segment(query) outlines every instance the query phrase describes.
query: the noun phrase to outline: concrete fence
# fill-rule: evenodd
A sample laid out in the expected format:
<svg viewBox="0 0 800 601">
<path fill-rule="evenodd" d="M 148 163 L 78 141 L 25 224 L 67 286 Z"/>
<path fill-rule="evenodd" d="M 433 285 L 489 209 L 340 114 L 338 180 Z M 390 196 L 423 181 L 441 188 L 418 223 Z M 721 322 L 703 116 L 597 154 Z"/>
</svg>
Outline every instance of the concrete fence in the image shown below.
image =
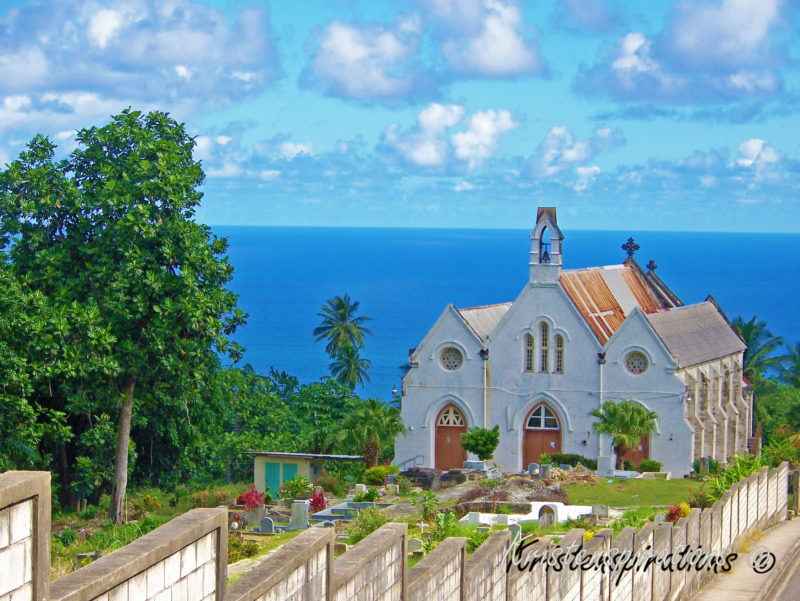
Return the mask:
<svg viewBox="0 0 800 601">
<path fill-rule="evenodd" d="M 335 560 L 333 529 L 311 527 L 280 548 L 235 583 L 226 587 L 227 543 L 227 511 L 221 508 L 191 510 L 130 544 L 50 583 L 50 474 L 39 472 L 11 472 L 0 474 L 0 601 L 526 601 L 533 598 L 549 601 L 675 601 L 687 598 L 715 573 L 708 569 L 676 569 L 684 559 L 727 548 L 734 549 L 756 530 L 766 528 L 787 517 L 788 464 L 769 470 L 765 468 L 731 487 L 712 508 L 696 509 L 675 523 L 647 524 L 641 529 L 625 528 L 614 537 L 611 530 L 601 530 L 589 539 L 582 530 L 571 530 L 558 540 L 511 540 L 509 530 L 496 531 L 467 558 L 465 538 L 446 539 L 412 568 L 407 570 L 407 525 L 393 523 L 382 526 Z M 800 499 L 794 494 L 795 513 Z"/>
</svg>

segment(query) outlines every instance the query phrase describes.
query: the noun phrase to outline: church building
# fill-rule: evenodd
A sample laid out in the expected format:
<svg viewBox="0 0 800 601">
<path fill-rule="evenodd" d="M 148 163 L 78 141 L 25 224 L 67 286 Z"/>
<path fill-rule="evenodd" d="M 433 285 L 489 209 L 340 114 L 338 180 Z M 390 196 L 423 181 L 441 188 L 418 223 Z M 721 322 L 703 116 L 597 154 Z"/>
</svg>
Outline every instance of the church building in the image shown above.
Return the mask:
<svg viewBox="0 0 800 601">
<path fill-rule="evenodd" d="M 742 375 L 744 345 L 712 297 L 696 304 L 684 305 L 656 274 L 652 261 L 644 270 L 633 257 L 638 247 L 631 238 L 623 247 L 628 257 L 622 264 L 563 271 L 564 236 L 558 226 L 555 207 L 540 207 L 531 237 L 530 278 L 515 301 L 486 306 L 459 309 L 449 304 L 417 347 L 410 352 L 410 369 L 403 379 L 402 417 L 408 433 L 396 438 L 395 464 L 413 464 L 445 470 L 460 466 L 468 458 L 459 436 L 470 427 L 500 427 L 500 442 L 493 459 L 504 472 L 517 472 L 538 461 L 542 453 L 573 453 L 592 458 L 613 455 L 611 437 L 597 435 L 589 412 L 609 400 L 633 399 L 657 414 L 656 431 L 623 457 L 637 466 L 645 458 L 657 459 L 675 478 L 690 473 L 694 459 L 710 456 L 723 463 L 736 452 L 747 452 L 752 425 L 752 399 Z"/>
</svg>

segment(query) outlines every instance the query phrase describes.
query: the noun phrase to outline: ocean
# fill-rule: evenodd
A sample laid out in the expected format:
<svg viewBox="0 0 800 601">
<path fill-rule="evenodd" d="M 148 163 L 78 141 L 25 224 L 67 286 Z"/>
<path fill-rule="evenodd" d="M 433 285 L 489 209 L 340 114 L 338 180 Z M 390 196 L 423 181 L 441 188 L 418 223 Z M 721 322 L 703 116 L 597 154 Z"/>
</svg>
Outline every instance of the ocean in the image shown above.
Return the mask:
<svg viewBox="0 0 800 601">
<path fill-rule="evenodd" d="M 360 303 L 359 314 L 373 318 L 362 355 L 370 360 L 369 383 L 355 390 L 360 395 L 390 399 L 392 387 L 400 385 L 400 366 L 407 361 L 409 348 L 416 347 L 449 302 L 458 308 L 513 301 L 528 281 L 529 230 L 356 228 L 214 226 L 213 233 L 229 238 L 228 254 L 235 271 L 230 288 L 240 295 L 239 305 L 250 317 L 233 337 L 247 348 L 243 361 L 264 374 L 272 367 L 294 375 L 304 384 L 329 374 L 324 342 L 316 343 L 311 332 L 321 320 L 317 315 L 328 298 L 346 293 Z M 711 293 L 731 320 L 739 314 L 749 320 L 754 315 L 766 321 L 772 333 L 791 343 L 800 343 L 800 316 L 795 305 L 800 294 L 800 235 L 719 233 L 587 231 L 564 231 L 563 262 L 566 269 L 622 263 L 627 254 L 619 247 L 632 235 L 641 247 L 635 258 L 644 267 L 652 258 L 658 264 L 657 273 L 685 304 L 703 301 Z"/>
</svg>

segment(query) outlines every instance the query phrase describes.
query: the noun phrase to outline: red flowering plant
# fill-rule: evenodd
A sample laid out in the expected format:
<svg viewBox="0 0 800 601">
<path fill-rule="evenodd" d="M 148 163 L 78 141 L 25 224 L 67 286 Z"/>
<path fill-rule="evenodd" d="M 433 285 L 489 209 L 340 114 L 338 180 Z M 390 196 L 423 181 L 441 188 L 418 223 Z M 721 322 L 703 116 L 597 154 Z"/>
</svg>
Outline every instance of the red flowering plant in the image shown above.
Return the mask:
<svg viewBox="0 0 800 601">
<path fill-rule="evenodd" d="M 313 512 L 317 512 L 321 511 L 325 509 L 327 505 L 326 499 L 325 499 L 322 491 L 314 493 L 310 501 L 310 507 Z"/>
<path fill-rule="evenodd" d="M 665 512 L 665 519 L 670 522 L 675 523 L 681 518 L 681 508 L 677 505 L 670 505 L 668 509 Z"/>
<path fill-rule="evenodd" d="M 237 504 L 244 505 L 246 510 L 249 512 L 253 511 L 264 502 L 264 494 L 258 492 L 254 485 L 251 489 L 240 495 L 237 499 Z"/>
</svg>

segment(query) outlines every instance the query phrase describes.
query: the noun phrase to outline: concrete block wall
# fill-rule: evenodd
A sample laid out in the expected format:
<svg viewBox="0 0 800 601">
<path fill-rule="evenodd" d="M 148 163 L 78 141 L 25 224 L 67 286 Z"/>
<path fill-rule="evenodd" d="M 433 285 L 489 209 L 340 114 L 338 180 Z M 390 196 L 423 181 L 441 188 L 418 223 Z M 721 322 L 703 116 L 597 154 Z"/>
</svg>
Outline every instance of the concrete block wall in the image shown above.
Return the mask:
<svg viewBox="0 0 800 601">
<path fill-rule="evenodd" d="M 350 550 L 334 562 L 332 590 L 329 599 L 333 601 L 404 601 L 406 584 L 407 548 L 407 524 L 390 523 L 383 526 L 366 537 Z"/>
<path fill-rule="evenodd" d="M 49 582 L 50 498 L 50 474 L 33 472 L 0 473 L 0 601 L 526 601 L 533 598 L 548 601 L 674 601 L 688 598 L 713 575 L 713 571 L 664 570 L 657 564 L 623 573 L 619 579 L 607 566 L 595 565 L 587 569 L 553 568 L 552 559 L 582 546 L 585 556 L 614 549 L 656 558 L 661 554 L 678 551 L 683 544 L 715 550 L 736 546 L 755 530 L 787 518 L 788 464 L 762 470 L 735 485 L 711 508 L 693 511 L 676 523 L 648 524 L 639 531 L 626 527 L 614 538 L 610 530 L 600 530 L 584 545 L 584 530 L 574 529 L 555 542 L 530 538 L 516 565 L 509 565 L 512 541 L 508 530 L 496 531 L 467 558 L 465 538 L 446 539 L 412 569 L 407 571 L 407 524 L 385 524 L 339 558 L 333 559 L 333 529 L 310 528 L 282 547 L 229 587 L 225 587 L 227 556 L 227 512 L 223 509 L 197 509 L 186 513 L 136 541 L 56 581 Z M 538 555 L 546 561 L 530 561 Z"/>
</svg>

